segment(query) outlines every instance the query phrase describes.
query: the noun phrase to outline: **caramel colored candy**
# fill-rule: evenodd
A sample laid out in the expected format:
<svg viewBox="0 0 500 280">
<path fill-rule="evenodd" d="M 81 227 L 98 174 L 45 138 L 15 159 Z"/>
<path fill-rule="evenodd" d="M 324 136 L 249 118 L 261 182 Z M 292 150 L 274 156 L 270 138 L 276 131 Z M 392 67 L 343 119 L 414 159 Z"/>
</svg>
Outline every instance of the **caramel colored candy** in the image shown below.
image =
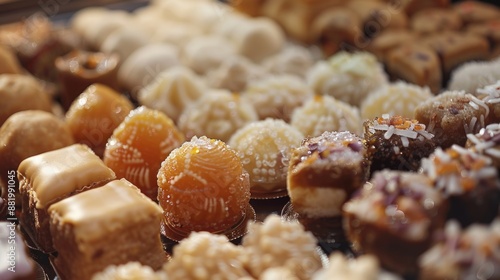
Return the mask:
<svg viewBox="0 0 500 280">
<path fill-rule="evenodd" d="M 164 212 L 164 221 L 166 225 L 174 228 L 186 236 L 192 231 L 207 231 L 215 233 L 224 231 L 235 225 L 245 216 L 250 197 L 250 190 L 249 175 L 245 170 L 236 152 L 228 147 L 224 142 L 203 136 L 199 138 L 195 137 L 170 153 L 163 163 L 158 173 L 158 201 Z"/>
<path fill-rule="evenodd" d="M 112 136 L 108 141 L 104 154 L 104 161 L 107 166 L 114 170 L 118 178 L 125 178 L 136 186 L 151 199 L 156 200 L 158 187 L 156 183 L 157 174 L 162 162 L 170 153 L 174 149 L 180 146 L 185 140 L 183 135 L 176 127 L 171 119 L 167 117 L 164 113 L 144 107 L 140 107 L 130 112 L 127 117 L 115 130 Z"/>
<path fill-rule="evenodd" d="M 108 87 L 101 84 L 94 84 L 90 86 L 74 101 L 66 114 L 66 121 L 76 142 L 88 145 L 97 155 L 102 157 L 107 142 L 113 132 L 133 108 L 132 103 L 122 95 Z"/>
</svg>

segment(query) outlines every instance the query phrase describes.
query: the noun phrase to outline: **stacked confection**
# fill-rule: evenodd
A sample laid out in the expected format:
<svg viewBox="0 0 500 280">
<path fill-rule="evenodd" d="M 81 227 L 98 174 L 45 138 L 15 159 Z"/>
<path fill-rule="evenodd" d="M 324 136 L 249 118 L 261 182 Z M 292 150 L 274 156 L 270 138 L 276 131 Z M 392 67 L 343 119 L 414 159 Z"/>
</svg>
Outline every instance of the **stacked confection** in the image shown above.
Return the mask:
<svg viewBox="0 0 500 280">
<path fill-rule="evenodd" d="M 400 279 L 469 279 L 471 275 L 499 280 L 496 256 L 500 199 L 500 105 L 499 59 L 485 62 L 498 53 L 498 8 L 474 0 L 452 5 L 447 1 L 406 1 L 396 8 L 391 1 L 324 1 L 284 0 L 232 1 L 233 7 L 211 0 L 157 1 L 130 12 L 101 7 L 81 9 L 72 17 L 66 30 L 73 40 L 63 39 L 58 28 L 41 15 L 35 28 L 26 20 L 0 29 L 0 96 L 5 102 L 0 103 L 0 220 L 5 220 L 13 200 L 23 234 L 33 245 L 32 250 L 50 256 L 52 267 L 61 279 L 298 279 Z M 32 262 L 26 257 L 26 274 L 32 273 Z M 12 171 L 17 171 L 18 185 L 10 182 Z M 491 238 L 491 243 L 480 242 L 480 238 Z M 283 217 L 269 214 L 282 212 Z"/>
</svg>

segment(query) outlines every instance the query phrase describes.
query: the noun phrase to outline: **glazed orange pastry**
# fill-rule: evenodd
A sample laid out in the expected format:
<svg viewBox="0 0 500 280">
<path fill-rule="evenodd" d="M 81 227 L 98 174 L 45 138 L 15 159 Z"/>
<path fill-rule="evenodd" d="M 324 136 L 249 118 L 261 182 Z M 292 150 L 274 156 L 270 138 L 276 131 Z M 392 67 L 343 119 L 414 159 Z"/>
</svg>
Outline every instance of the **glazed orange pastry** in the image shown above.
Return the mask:
<svg viewBox="0 0 500 280">
<path fill-rule="evenodd" d="M 113 132 L 133 108 L 133 104 L 128 99 L 109 87 L 101 84 L 94 84 L 90 86 L 74 100 L 66 114 L 66 121 L 76 142 L 88 145 L 98 156 L 102 157 L 108 140 L 112 136 Z"/>
<path fill-rule="evenodd" d="M 104 154 L 104 162 L 109 167 L 117 174 L 117 177 L 126 179 L 138 187 L 145 195 L 154 200 L 157 200 L 158 187 L 156 183 L 157 174 L 162 161 L 169 155 L 172 150 L 180 146 L 185 140 L 183 135 L 177 128 L 171 119 L 162 112 L 144 107 L 139 107 L 129 113 L 125 120 L 114 130 L 113 134 L 109 139 Z"/>
<path fill-rule="evenodd" d="M 250 190 L 249 175 L 245 170 L 236 152 L 221 141 L 203 137 L 194 137 L 180 147 L 172 151 L 162 164 L 158 174 L 158 201 L 164 212 L 164 224 L 179 233 L 182 237 L 187 237 L 191 231 L 206 231 L 214 233 L 221 233 L 236 225 L 246 217 L 250 196 Z"/>
</svg>

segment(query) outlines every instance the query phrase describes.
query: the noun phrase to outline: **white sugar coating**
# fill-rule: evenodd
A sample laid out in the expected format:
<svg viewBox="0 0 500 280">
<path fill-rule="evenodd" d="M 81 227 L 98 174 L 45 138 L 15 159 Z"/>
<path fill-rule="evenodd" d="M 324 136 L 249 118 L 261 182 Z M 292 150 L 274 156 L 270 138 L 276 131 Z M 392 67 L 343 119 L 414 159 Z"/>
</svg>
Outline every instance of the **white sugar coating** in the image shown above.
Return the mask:
<svg viewBox="0 0 500 280">
<path fill-rule="evenodd" d="M 149 84 L 154 81 L 155 77 L 164 70 L 182 64 L 179 60 L 179 51 L 175 46 L 164 43 L 159 43 L 157 44 L 148 44 L 136 50 L 127 58 L 123 61 L 118 71 L 118 80 L 121 86 L 133 93 L 137 92 Z"/>
<path fill-rule="evenodd" d="M 129 262 L 129 263 L 118 265 L 111 265 L 102 271 L 93 275 L 92 280 L 137 280 L 141 279 L 156 280 L 167 280 L 168 278 L 164 272 L 160 272 L 156 273 L 150 266 L 144 265 L 138 262 Z"/>
<path fill-rule="evenodd" d="M 419 262 L 420 269 L 424 275 L 436 275 L 443 279 L 498 279 L 500 276 L 500 262 L 498 258 L 500 254 L 500 221 L 497 217 L 490 225 L 474 224 L 462 230 L 457 221 L 453 220 L 447 223 L 443 233 L 444 236 L 422 255 Z"/>
<path fill-rule="evenodd" d="M 190 234 L 188 238 L 182 240 L 179 244 L 174 247 L 172 259 L 168 263 L 164 265 L 163 269 L 170 279 L 219 279 L 224 280 L 239 279 L 243 277 L 251 277 L 245 268 L 248 258 L 243 247 L 232 244 L 226 236 L 213 234 L 201 231 L 203 232 L 194 232 Z"/>
<path fill-rule="evenodd" d="M 254 106 L 260 119 L 273 118 L 286 120 L 284 121 L 289 122 L 293 111 L 313 96 L 313 92 L 303 80 L 295 76 L 289 75 L 272 75 L 267 77 L 250 83 L 242 95 L 242 97 L 245 101 Z"/>
<path fill-rule="evenodd" d="M 379 278 L 380 269 L 378 259 L 372 255 L 363 255 L 355 259 L 349 259 L 340 252 L 335 252 L 330 255 L 328 265 L 320 270 L 313 276 L 312 280 L 347 280 L 345 279 L 354 280 L 378 280 Z"/>
<path fill-rule="evenodd" d="M 155 26 L 152 29 L 151 41 L 154 42 L 169 43 L 174 45 L 180 48 L 184 48 L 190 41 L 197 37 L 202 36 L 202 31 L 198 27 L 181 22 L 172 21 L 168 22 L 164 21 L 160 22 L 154 22 Z"/>
<path fill-rule="evenodd" d="M 301 106 L 295 109 L 291 118 L 290 124 L 295 127 L 305 135 L 312 137 L 321 135 L 324 131 L 349 131 L 360 136 L 362 132 L 362 122 L 359 111 L 356 107 L 351 106 L 330 96 L 315 96 L 307 101 Z"/>
<path fill-rule="evenodd" d="M 397 115 L 409 118 L 413 118 L 414 110 L 419 104 L 433 96 L 428 87 L 422 87 L 401 81 L 399 81 L 394 83 L 384 86 L 375 91 L 366 98 L 362 103 L 360 109 L 361 115 L 363 119 L 372 119 L 384 114 Z"/>
<path fill-rule="evenodd" d="M 261 67 L 244 57 L 237 55 L 229 55 L 216 67 L 210 71 L 205 76 L 205 81 L 210 87 L 222 89 L 226 89 L 233 92 L 242 92 L 251 81 L 259 79 L 265 75 L 265 71 Z"/>
<path fill-rule="evenodd" d="M 469 62 L 462 65 L 453 71 L 448 85 L 448 90 L 462 90 L 468 93 L 475 94 L 476 90 L 495 83 L 500 79 L 500 60 L 493 60 L 495 61 L 483 62 Z"/>
<path fill-rule="evenodd" d="M 388 83 L 388 79 L 381 65 L 377 60 L 375 56 L 367 52 L 360 52 L 351 54 L 343 51 L 337 53 L 325 61 L 318 61 L 309 71 L 307 77 L 308 84 L 312 87 L 316 94 L 329 95 L 355 106 L 360 106 L 363 101 L 371 92 Z"/>
<path fill-rule="evenodd" d="M 188 139 L 194 136 L 206 136 L 210 138 L 217 139 L 227 142 L 236 131 L 247 124 L 258 120 L 258 116 L 253 106 L 242 100 L 238 94 L 234 94 L 224 90 L 213 90 L 208 92 L 190 106 L 185 109 L 179 118 L 178 126 Z"/>
<path fill-rule="evenodd" d="M 291 45 L 285 47 L 282 51 L 266 59 L 263 63 L 264 68 L 269 72 L 275 74 L 285 74 L 294 75 L 305 79 L 307 73 L 314 63 L 313 57 L 311 53 L 307 48 L 297 45 Z"/>
<path fill-rule="evenodd" d="M 300 223 L 283 221 L 279 216 L 272 214 L 266 218 L 262 224 L 258 223 L 249 223 L 247 235 L 243 237 L 242 244 L 248 255 L 248 266 L 249 270 L 254 277 L 258 277 L 265 271 L 270 268 L 284 267 L 288 269 L 300 279 L 310 279 L 313 274 L 321 268 L 321 261 L 317 250 L 316 239 L 311 233 L 306 231 Z"/>
<path fill-rule="evenodd" d="M 186 44 L 182 54 L 184 63 L 194 71 L 199 74 L 204 75 L 217 68 L 227 59 L 236 55 L 236 51 L 231 43 L 227 40 L 223 38 L 212 36 L 204 36 L 200 37 L 195 37 Z"/>
<path fill-rule="evenodd" d="M 201 97 L 206 89 L 205 85 L 199 77 L 189 69 L 183 66 L 176 66 L 162 72 L 155 78 L 153 82 L 144 87 L 138 94 L 138 99 L 141 104 L 163 112 L 175 121 L 177 121 L 180 115 L 185 108 L 190 105 L 196 100 Z"/>
<path fill-rule="evenodd" d="M 302 133 L 295 128 L 281 120 L 273 119 L 264 120 L 250 123 L 241 128 L 233 134 L 228 143 L 229 146 L 238 152 L 244 167 L 250 176 L 251 191 L 269 192 L 286 189 L 286 180 L 290 150 L 300 145 L 304 137 Z"/>
</svg>

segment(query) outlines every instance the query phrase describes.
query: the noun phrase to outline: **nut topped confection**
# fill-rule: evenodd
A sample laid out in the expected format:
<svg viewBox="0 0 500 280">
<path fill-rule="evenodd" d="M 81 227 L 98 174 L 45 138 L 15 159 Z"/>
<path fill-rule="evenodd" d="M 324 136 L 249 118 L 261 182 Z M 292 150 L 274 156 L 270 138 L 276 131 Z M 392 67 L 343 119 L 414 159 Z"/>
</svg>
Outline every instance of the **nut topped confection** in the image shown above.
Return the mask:
<svg viewBox="0 0 500 280">
<path fill-rule="evenodd" d="M 144 107 L 140 107 L 131 111 L 122 123 L 114 130 L 113 134 L 109 139 L 105 149 L 103 162 L 115 172 L 118 178 L 125 178 L 138 187 L 147 196 L 153 200 L 157 200 L 158 187 L 156 182 L 158 172 L 162 162 L 169 154 L 174 149 L 180 146 L 185 140 L 184 136 L 177 128 L 171 119 L 161 112 Z"/>
<path fill-rule="evenodd" d="M 239 129 L 231 138 L 228 143 L 229 146 L 237 151 L 245 170 L 249 173 L 252 197 L 254 198 L 274 196 L 282 196 L 286 195 L 286 180 L 289 158 L 290 158 L 289 151 L 295 147 L 299 146 L 304 137 L 297 129 L 281 120 L 273 119 L 267 119 L 261 121 L 250 123 Z"/>
<path fill-rule="evenodd" d="M 193 231 L 207 231 L 217 233 L 223 233 L 238 224 L 251 214 L 248 208 L 250 196 L 250 189 L 249 176 L 236 152 L 227 146 L 223 141 L 201 137 L 194 137 L 180 147 L 172 151 L 163 162 L 158 173 L 158 201 L 164 212 L 163 222 L 167 231 L 171 229 L 172 233 L 166 236 L 177 241 L 187 236 Z"/>
<path fill-rule="evenodd" d="M 445 150 L 438 148 L 427 158 L 422 160 L 422 172 L 432 180 L 435 189 L 443 193 L 444 196 L 450 199 L 450 205 L 449 218 L 457 219 L 462 225 L 466 226 L 472 223 L 489 223 L 498 215 L 498 211 L 500 204 L 500 181 L 497 174 L 497 170 L 492 164 L 492 160 L 471 150 L 468 150 L 458 145 L 455 145 Z"/>
<path fill-rule="evenodd" d="M 368 151 L 371 161 L 371 165 L 370 169 L 371 173 L 387 168 L 395 170 L 407 170 L 418 171 L 421 159 L 430 155 L 436 147 L 436 143 L 433 141 L 434 135 L 427 130 L 425 125 L 420 123 L 416 120 L 399 116 L 391 116 L 386 114 L 371 120 L 366 120 L 364 126 L 364 138 L 368 147 Z"/>
<path fill-rule="evenodd" d="M 376 255 L 384 267 L 404 275 L 414 275 L 417 271 L 417 259 L 431 244 L 433 231 L 443 226 L 447 212 L 447 202 L 443 196 L 432 187 L 432 181 L 424 175 L 410 172 L 394 171 L 385 170 L 376 172 L 370 181 L 366 183 L 359 193 L 344 205 L 344 228 L 355 249 L 364 253 Z"/>
</svg>

